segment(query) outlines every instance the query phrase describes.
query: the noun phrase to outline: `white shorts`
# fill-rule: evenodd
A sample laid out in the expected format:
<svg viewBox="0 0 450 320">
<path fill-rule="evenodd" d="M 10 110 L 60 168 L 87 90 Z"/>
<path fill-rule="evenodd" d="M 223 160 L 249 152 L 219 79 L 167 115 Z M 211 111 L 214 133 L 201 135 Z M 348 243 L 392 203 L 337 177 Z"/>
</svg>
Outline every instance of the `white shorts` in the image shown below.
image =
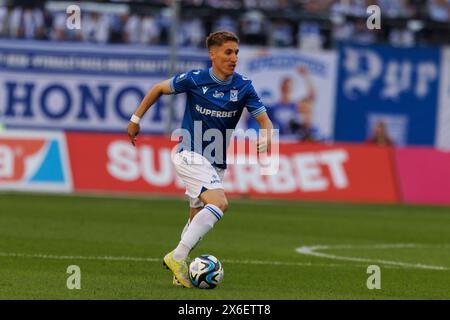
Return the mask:
<svg viewBox="0 0 450 320">
<path fill-rule="evenodd" d="M 186 194 L 189 198 L 191 208 L 196 208 L 201 207 L 204 205 L 198 197 L 206 189 L 223 189 L 222 181 L 225 173 L 225 169 L 213 167 L 207 159 L 201 155 L 195 152 L 185 150 L 173 155 L 172 159 L 177 173 L 184 183 L 186 187 Z"/>
</svg>

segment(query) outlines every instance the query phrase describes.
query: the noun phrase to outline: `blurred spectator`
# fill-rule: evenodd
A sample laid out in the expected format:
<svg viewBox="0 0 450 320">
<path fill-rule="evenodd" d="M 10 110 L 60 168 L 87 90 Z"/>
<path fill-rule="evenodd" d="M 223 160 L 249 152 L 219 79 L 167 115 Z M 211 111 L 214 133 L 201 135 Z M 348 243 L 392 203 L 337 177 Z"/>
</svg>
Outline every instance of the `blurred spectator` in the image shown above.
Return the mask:
<svg viewBox="0 0 450 320">
<path fill-rule="evenodd" d="M 271 46 L 282 47 L 289 47 L 294 45 L 293 28 L 291 24 L 286 20 L 282 19 L 278 19 L 271 25 L 270 44 Z"/>
<path fill-rule="evenodd" d="M 389 42 L 392 46 L 399 47 L 412 47 L 416 45 L 415 40 L 415 35 L 413 31 L 409 29 L 396 29 L 398 28 L 390 30 L 389 35 Z"/>
<path fill-rule="evenodd" d="M 123 41 L 126 43 L 133 43 L 135 44 L 140 42 L 141 38 L 141 17 L 136 14 L 131 14 L 133 15 L 128 15 L 126 18 L 126 22 L 123 31 Z"/>
<path fill-rule="evenodd" d="M 274 10 L 282 8 L 282 6 L 280 6 L 280 2 L 283 6 L 283 8 L 285 7 L 285 3 L 284 1 L 276 0 L 259 0 L 258 3 L 259 8 L 269 10 Z"/>
<path fill-rule="evenodd" d="M 185 46 L 198 47 L 204 45 L 204 41 L 206 34 L 206 32 L 202 22 L 199 18 L 194 18 L 190 19 L 182 20 L 180 30 L 179 36 L 180 34 L 179 45 Z"/>
<path fill-rule="evenodd" d="M 191 6 L 193 6 L 200 7 L 205 6 L 205 0 L 184 0 L 184 4 Z"/>
<path fill-rule="evenodd" d="M 391 18 L 398 18 L 412 16 L 413 12 L 413 9 L 411 5 L 408 0 L 377 0 L 377 4 L 380 8 L 382 13 L 388 17 Z"/>
<path fill-rule="evenodd" d="M 41 8 L 19 7 L 15 7 L 11 10 L 4 11 L 4 14 L 9 15 L 4 17 L 4 21 L 2 23 L 4 31 L 7 23 L 8 32 L 4 32 L 10 35 L 10 37 L 15 38 L 36 39 L 40 39 L 44 37 L 45 33 L 44 17 Z"/>
<path fill-rule="evenodd" d="M 446 23 L 450 22 L 450 0 L 428 0 L 427 7 L 430 18 L 435 21 L 440 22 Z"/>
<path fill-rule="evenodd" d="M 344 40 L 367 44 L 376 43 L 389 43 L 393 45 L 405 47 L 426 44 L 448 44 L 450 41 L 449 30 L 428 21 L 450 23 L 450 0 L 182 0 L 181 5 L 178 43 L 183 46 L 203 46 L 203 38 L 206 32 L 221 30 L 231 30 L 240 36 L 242 45 L 266 45 L 282 47 L 292 47 L 296 45 L 303 49 L 314 49 L 326 47 L 338 41 Z M 171 0 L 138 1 L 139 5 L 135 1 L 105 0 L 102 2 L 129 2 L 120 4 L 119 12 L 123 12 L 123 6 L 130 6 L 125 10 L 139 14 L 113 13 L 92 12 L 82 11 L 82 30 L 71 30 L 66 27 L 67 16 L 64 10 L 58 11 L 50 11 L 41 5 L 18 5 L 10 0 L 11 5 L 0 5 L 0 38 L 41 39 L 103 43 L 124 43 L 160 44 L 169 45 L 171 21 Z M 365 24 L 368 14 L 367 7 L 373 4 L 379 5 L 382 15 L 382 31 L 368 30 Z M 205 13 L 204 6 L 214 9 L 212 16 Z M 410 26 L 413 22 L 422 23 L 421 30 Z M 415 18 L 405 26 L 405 18 Z M 111 3 L 107 6 L 114 6 L 119 4 Z M 98 3 L 100 9 L 103 3 Z"/>
<path fill-rule="evenodd" d="M 43 39 L 47 40 L 51 39 L 51 32 L 53 24 L 53 16 L 51 12 L 47 10 L 43 10 L 43 15 L 44 27 L 43 25 L 44 30 Z"/>
<path fill-rule="evenodd" d="M 367 29 L 366 20 L 364 19 L 358 19 L 358 20 L 354 22 L 354 30 L 351 39 L 353 42 L 366 45 L 371 44 L 375 44 L 377 41 L 377 36 L 379 32 L 379 30 L 373 29 L 374 30 L 369 30 Z"/>
<path fill-rule="evenodd" d="M 170 8 L 165 8 L 160 11 L 156 17 L 157 24 L 159 28 L 160 32 L 160 44 L 164 45 L 168 45 L 170 40 L 170 32 L 171 22 L 172 12 Z"/>
<path fill-rule="evenodd" d="M 239 0 L 207 0 L 207 3 L 210 7 L 220 9 L 240 9 L 241 7 L 241 1 Z"/>
<path fill-rule="evenodd" d="M 22 12 L 22 8 L 20 7 L 14 7 L 12 11 L 9 18 L 9 24 L 8 28 L 9 30 L 9 34 L 11 38 L 22 38 L 24 34 L 24 24 Z"/>
<path fill-rule="evenodd" d="M 316 13 L 329 11 L 332 5 L 333 5 L 337 2 L 342 2 L 344 1 L 328 0 L 303 0 L 301 1 L 303 9 L 310 12 Z"/>
<path fill-rule="evenodd" d="M 238 25 L 236 21 L 234 19 L 227 15 L 221 15 L 218 19 L 213 22 L 212 32 L 220 31 L 221 30 L 225 30 L 230 31 L 236 34 L 240 34 L 238 32 Z"/>
<path fill-rule="evenodd" d="M 42 39 L 45 34 L 44 16 L 42 10 L 39 8 L 24 8 L 22 13 L 23 17 L 24 35 L 25 39 Z"/>
<path fill-rule="evenodd" d="M 394 144 L 388 133 L 384 122 L 383 121 L 379 121 L 375 124 L 373 134 L 367 141 L 367 143 L 373 144 L 381 146 L 390 146 L 394 145 Z"/>
<path fill-rule="evenodd" d="M 58 41 L 67 41 L 65 40 L 74 41 L 81 41 L 82 37 L 80 30 L 74 29 L 68 29 L 66 26 L 66 22 L 67 16 L 65 12 L 56 12 L 52 17 L 52 28 L 49 34 L 51 40 Z"/>
<path fill-rule="evenodd" d="M 265 37 L 266 31 L 265 26 L 266 24 L 264 15 L 261 11 L 255 10 L 250 10 L 243 14 L 241 21 L 241 41 L 247 44 L 257 44 L 262 45 L 266 44 L 266 35 Z"/>
<path fill-rule="evenodd" d="M 153 16 L 148 15 L 143 17 L 142 16 L 141 25 L 141 40 L 140 42 L 144 44 L 159 44 L 160 40 L 160 31 L 161 31 L 157 21 Z M 184 27 L 183 25 L 182 28 Z"/>
<path fill-rule="evenodd" d="M 125 42 L 125 27 L 129 17 L 129 13 L 122 13 L 124 14 L 119 14 L 111 15 L 110 28 L 111 31 L 110 40 L 111 43 L 118 43 Z"/>
<path fill-rule="evenodd" d="M 322 48 L 323 42 L 322 37 L 320 31 L 320 25 L 318 22 L 310 21 L 303 21 L 299 23 L 298 36 L 298 44 L 301 49 L 306 50 L 317 50 Z"/>
<path fill-rule="evenodd" d="M 109 41 L 110 33 L 110 22 L 108 14 L 103 14 L 96 12 L 90 12 L 83 15 L 82 18 L 82 29 L 81 27 L 82 35 L 82 40 L 86 42 L 105 43 Z"/>
<path fill-rule="evenodd" d="M 258 2 L 260 1 L 256 0 L 243 0 L 243 2 L 244 8 L 249 9 L 254 9 L 258 8 Z"/>
<path fill-rule="evenodd" d="M 12 8 L 13 7 L 1 5 L 3 6 L 0 6 L 0 37 L 8 37 L 9 35 L 9 19 L 11 12 Z"/>
<path fill-rule="evenodd" d="M 340 41 L 350 41 L 354 32 L 354 24 L 351 22 L 346 20 L 344 17 L 340 16 L 335 16 L 335 20 L 333 21 L 332 32 L 332 34 L 331 32 L 333 42 Z"/>
</svg>

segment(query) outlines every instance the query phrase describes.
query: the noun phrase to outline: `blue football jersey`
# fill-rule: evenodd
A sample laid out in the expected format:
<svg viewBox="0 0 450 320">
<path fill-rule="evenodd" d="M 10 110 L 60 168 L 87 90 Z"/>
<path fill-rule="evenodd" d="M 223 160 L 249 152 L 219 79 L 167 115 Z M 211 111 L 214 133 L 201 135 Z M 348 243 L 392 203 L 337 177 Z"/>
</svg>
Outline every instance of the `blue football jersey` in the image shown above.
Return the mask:
<svg viewBox="0 0 450 320">
<path fill-rule="evenodd" d="M 226 81 L 220 80 L 213 72 L 211 68 L 200 70 L 192 70 L 186 73 L 178 74 L 170 80 L 172 92 L 175 94 L 186 93 L 186 106 L 181 128 L 190 133 L 188 137 L 182 136 L 179 150 L 185 150 L 194 151 L 201 154 L 210 161 L 212 165 L 221 168 L 226 168 L 226 152 L 231 136 L 230 132 L 235 129 L 245 106 L 254 118 L 267 111 L 262 103 L 249 79 L 235 72 L 232 77 Z"/>
</svg>

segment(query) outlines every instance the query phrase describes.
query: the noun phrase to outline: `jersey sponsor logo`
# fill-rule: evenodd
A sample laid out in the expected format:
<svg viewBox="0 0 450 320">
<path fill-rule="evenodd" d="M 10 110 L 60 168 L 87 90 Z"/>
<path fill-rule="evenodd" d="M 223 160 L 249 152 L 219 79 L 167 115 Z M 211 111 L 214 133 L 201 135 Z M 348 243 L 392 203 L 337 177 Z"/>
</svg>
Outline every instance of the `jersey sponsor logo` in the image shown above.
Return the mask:
<svg viewBox="0 0 450 320">
<path fill-rule="evenodd" d="M 201 73 L 200 72 L 198 69 L 198 71 L 194 71 L 193 74 L 197 75 Z"/>
<path fill-rule="evenodd" d="M 224 97 L 224 93 L 222 92 L 220 92 L 216 90 L 213 95 L 214 98 L 222 98 Z"/>
<path fill-rule="evenodd" d="M 203 107 L 196 104 L 195 107 L 196 111 L 197 111 L 202 114 L 208 116 L 222 118 L 228 118 L 235 117 L 237 113 L 237 110 L 231 111 L 223 111 L 213 110 L 206 108 Z"/>
<path fill-rule="evenodd" d="M 237 100 L 238 102 L 238 90 L 235 90 L 231 89 L 230 92 L 230 101 L 236 102 Z"/>
<path fill-rule="evenodd" d="M 209 88 L 207 86 L 203 86 L 202 88 L 203 92 L 203 94 L 207 94 L 205 93 L 207 92 Z"/>
</svg>

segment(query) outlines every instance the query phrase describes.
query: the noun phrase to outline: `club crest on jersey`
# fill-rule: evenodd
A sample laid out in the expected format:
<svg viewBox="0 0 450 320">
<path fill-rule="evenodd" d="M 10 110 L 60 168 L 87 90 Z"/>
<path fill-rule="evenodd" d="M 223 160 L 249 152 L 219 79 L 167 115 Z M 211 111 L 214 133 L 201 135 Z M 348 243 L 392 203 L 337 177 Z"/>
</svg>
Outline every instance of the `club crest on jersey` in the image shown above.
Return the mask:
<svg viewBox="0 0 450 320">
<path fill-rule="evenodd" d="M 230 101 L 236 102 L 237 100 L 238 102 L 238 90 L 235 90 L 231 89 L 230 92 Z"/>
</svg>

